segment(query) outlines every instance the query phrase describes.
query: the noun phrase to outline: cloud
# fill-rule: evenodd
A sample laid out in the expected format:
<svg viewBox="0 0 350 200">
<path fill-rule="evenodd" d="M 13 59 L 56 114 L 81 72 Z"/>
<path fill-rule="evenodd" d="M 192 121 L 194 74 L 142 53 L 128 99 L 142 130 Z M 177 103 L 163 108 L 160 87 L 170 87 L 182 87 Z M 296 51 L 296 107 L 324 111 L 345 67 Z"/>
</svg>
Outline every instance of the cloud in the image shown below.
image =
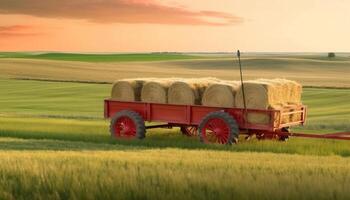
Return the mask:
<svg viewBox="0 0 350 200">
<path fill-rule="evenodd" d="M 201 25 L 230 25 L 242 22 L 242 18 L 236 16 L 228 13 L 212 11 L 192 11 L 180 6 L 172 6 L 162 5 L 154 0 L 1 0 L 0 9 L 0 14 L 21 14 L 47 18 L 59 18 L 82 19 L 97 23 L 140 23 L 163 24 Z"/>
<path fill-rule="evenodd" d="M 32 26 L 24 25 L 12 25 L 10 26 L 0 26 L 0 37 L 4 38 L 11 37 L 27 36 L 31 36 L 40 35 L 40 33 L 33 32 L 33 28 Z"/>
</svg>

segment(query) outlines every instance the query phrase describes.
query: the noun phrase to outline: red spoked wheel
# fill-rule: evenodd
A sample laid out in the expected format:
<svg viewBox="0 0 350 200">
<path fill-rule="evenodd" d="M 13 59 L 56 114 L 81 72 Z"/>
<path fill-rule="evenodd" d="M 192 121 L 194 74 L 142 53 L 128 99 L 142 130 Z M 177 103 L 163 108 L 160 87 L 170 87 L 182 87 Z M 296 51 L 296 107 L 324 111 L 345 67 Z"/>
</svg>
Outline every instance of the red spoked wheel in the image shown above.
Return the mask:
<svg viewBox="0 0 350 200">
<path fill-rule="evenodd" d="M 238 137 L 239 131 L 238 126 L 235 120 L 227 113 L 220 111 L 210 113 L 205 117 L 204 117 L 199 126 L 199 128 L 200 140 L 205 143 L 211 143 L 228 144 L 237 143 L 238 141 Z"/>
<path fill-rule="evenodd" d="M 110 132 L 112 137 L 117 138 L 137 138 L 141 139 L 145 137 L 145 126 L 143 118 L 137 113 L 133 111 L 124 110 L 119 112 L 112 118 L 110 128 Z"/>
<path fill-rule="evenodd" d="M 135 124 L 132 119 L 131 119 L 128 117 L 122 117 L 118 119 L 114 125 L 114 133 L 115 137 L 128 137 L 126 138 L 135 137 L 136 135 L 136 128 Z"/>
<path fill-rule="evenodd" d="M 196 126 L 181 126 L 180 129 L 182 133 L 183 134 L 190 137 L 195 136 L 199 135 L 198 134 L 198 127 Z"/>
<path fill-rule="evenodd" d="M 228 141 L 229 140 L 230 132 L 228 125 L 221 119 L 217 118 L 213 118 L 213 119 L 208 120 L 205 126 L 203 127 L 202 132 L 203 139 L 205 142 L 214 143 L 226 144 Z"/>
</svg>

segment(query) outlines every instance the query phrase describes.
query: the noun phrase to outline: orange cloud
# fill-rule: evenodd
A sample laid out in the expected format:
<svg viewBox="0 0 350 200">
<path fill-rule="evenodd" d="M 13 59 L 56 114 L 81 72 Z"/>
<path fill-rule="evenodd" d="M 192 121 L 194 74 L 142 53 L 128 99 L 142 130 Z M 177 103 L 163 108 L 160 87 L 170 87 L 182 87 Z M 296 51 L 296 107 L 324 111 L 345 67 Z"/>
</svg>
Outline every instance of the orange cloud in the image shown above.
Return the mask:
<svg viewBox="0 0 350 200">
<path fill-rule="evenodd" d="M 192 11 L 181 7 L 162 5 L 153 0 L 1 0 L 0 9 L 0 14 L 22 14 L 47 18 L 57 18 L 84 19 L 92 22 L 101 23 L 140 23 L 163 24 L 201 25 L 230 25 L 242 22 L 242 18 L 236 16 L 228 13 L 209 11 Z"/>
<path fill-rule="evenodd" d="M 33 31 L 33 27 L 32 26 L 24 25 L 13 25 L 11 26 L 0 26 L 0 36 L 3 37 L 26 36 L 30 36 L 39 35 L 40 33 L 31 32 Z"/>
</svg>

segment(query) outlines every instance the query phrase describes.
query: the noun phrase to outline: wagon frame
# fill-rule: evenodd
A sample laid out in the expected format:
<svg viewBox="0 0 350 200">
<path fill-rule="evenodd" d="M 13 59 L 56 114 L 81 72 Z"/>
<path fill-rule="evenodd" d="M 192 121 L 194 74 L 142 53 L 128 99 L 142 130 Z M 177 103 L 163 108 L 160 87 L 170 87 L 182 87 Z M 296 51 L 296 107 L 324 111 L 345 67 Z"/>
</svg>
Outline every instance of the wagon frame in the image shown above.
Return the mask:
<svg viewBox="0 0 350 200">
<path fill-rule="evenodd" d="M 237 142 L 238 134 L 245 134 L 247 139 L 255 135 L 259 139 L 271 139 L 286 140 L 289 136 L 318 137 L 324 138 L 328 135 L 313 135 L 297 133 L 290 133 L 289 128 L 295 126 L 306 124 L 307 108 L 305 105 L 300 105 L 286 106 L 280 110 L 267 110 L 253 109 L 231 108 L 211 107 L 199 105 L 177 105 L 156 103 L 136 102 L 131 102 L 119 101 L 111 99 L 106 99 L 104 103 L 104 118 L 111 119 L 111 133 L 113 137 L 135 138 L 133 137 L 144 138 L 144 133 L 138 133 L 154 128 L 168 128 L 179 127 L 184 134 L 190 136 L 194 136 L 198 135 L 202 142 L 231 143 Z M 253 113 L 268 116 L 269 120 L 268 123 L 251 123 L 246 117 Z M 212 127 L 206 128 L 211 130 L 202 130 L 205 125 L 204 120 L 216 113 L 220 117 L 213 118 Z M 234 124 L 229 123 L 221 119 L 221 115 L 232 118 Z M 214 141 L 203 138 L 209 131 L 214 137 Z M 232 129 L 237 128 L 235 137 L 230 140 Z M 146 126 L 144 122 L 155 122 L 159 124 Z M 333 135 L 329 138 L 338 139 L 344 135 Z M 282 120 L 286 117 L 294 120 L 286 122 Z M 138 122 L 142 125 L 141 129 L 136 127 Z M 231 129 L 230 125 L 235 125 Z M 114 119 L 117 115 L 118 119 Z M 349 138 L 344 136 L 346 140 Z M 136 122 L 134 117 L 137 118 Z M 222 136 L 220 139 L 220 133 Z"/>
</svg>

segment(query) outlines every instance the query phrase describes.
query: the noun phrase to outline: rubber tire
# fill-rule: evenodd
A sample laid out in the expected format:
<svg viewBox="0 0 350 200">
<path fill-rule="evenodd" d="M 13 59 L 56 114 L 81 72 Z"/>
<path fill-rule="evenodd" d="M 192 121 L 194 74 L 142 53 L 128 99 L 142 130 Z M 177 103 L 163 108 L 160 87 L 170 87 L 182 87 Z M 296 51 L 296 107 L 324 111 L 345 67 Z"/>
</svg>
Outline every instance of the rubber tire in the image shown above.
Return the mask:
<svg viewBox="0 0 350 200">
<path fill-rule="evenodd" d="M 136 138 L 140 139 L 144 139 L 145 137 L 146 130 L 144 121 L 142 117 L 136 112 L 128 110 L 122 110 L 114 115 L 111 120 L 110 127 L 110 133 L 112 137 L 113 138 L 117 138 L 114 134 L 114 125 L 120 117 L 124 117 L 125 116 L 131 119 L 134 123 L 136 127 Z"/>
<path fill-rule="evenodd" d="M 214 111 L 216 112 L 212 112 L 206 115 L 201 121 L 198 128 L 198 132 L 200 137 L 200 141 L 203 142 L 204 142 L 203 136 L 202 134 L 202 130 L 206 124 L 210 119 L 217 118 L 222 119 L 228 126 L 230 130 L 228 142 L 225 144 L 229 144 L 230 145 L 238 142 L 239 133 L 239 129 L 238 125 L 236 121 L 232 116 L 225 112 L 221 111 Z"/>
<path fill-rule="evenodd" d="M 282 136 L 278 138 L 279 141 L 284 142 L 288 141 L 289 137 L 290 136 Z M 289 127 L 284 127 L 283 129 L 282 127 L 282 132 L 288 132 L 289 134 Z"/>
</svg>

